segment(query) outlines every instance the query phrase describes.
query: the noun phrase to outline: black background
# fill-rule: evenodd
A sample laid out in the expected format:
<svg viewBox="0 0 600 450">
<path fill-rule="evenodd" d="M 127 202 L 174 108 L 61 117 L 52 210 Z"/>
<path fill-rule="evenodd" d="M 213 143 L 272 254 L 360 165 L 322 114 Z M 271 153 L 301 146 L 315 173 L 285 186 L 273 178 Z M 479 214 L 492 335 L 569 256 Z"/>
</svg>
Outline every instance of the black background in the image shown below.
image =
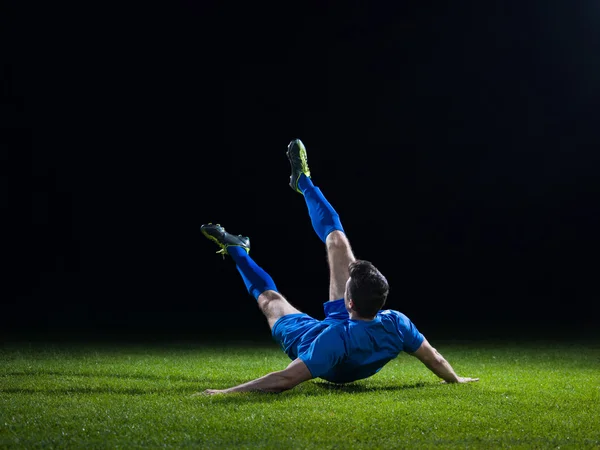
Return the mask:
<svg viewBox="0 0 600 450">
<path fill-rule="evenodd" d="M 214 254 L 217 248 L 199 233 L 201 223 L 220 222 L 231 232 L 251 236 L 253 258 L 271 274 L 281 292 L 298 307 L 320 318 L 328 287 L 325 248 L 313 232 L 302 197 L 288 188 L 289 166 L 284 152 L 289 141 L 299 136 L 306 144 L 314 180 L 337 210 L 358 258 L 371 260 L 390 279 L 389 307 L 405 312 L 426 335 L 447 338 L 578 336 L 597 332 L 599 224 L 600 10 L 596 2 L 280 2 L 276 5 L 183 1 L 129 7 L 82 3 L 75 5 L 7 3 L 2 14 L 1 198 L 2 214 L 2 335 L 174 338 L 183 335 L 210 339 L 232 332 L 249 338 L 268 336 L 268 328 L 231 261 Z"/>
</svg>

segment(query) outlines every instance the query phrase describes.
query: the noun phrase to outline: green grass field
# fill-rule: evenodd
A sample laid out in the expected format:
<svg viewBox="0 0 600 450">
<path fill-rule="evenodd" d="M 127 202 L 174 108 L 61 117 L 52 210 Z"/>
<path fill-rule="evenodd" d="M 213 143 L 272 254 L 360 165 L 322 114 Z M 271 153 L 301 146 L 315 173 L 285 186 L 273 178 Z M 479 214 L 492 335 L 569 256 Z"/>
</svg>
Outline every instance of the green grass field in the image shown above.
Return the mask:
<svg viewBox="0 0 600 450">
<path fill-rule="evenodd" d="M 225 396 L 191 396 L 207 388 L 225 388 L 283 368 L 290 362 L 275 344 L 231 344 L 216 346 L 185 344 L 5 344 L 0 351 L 0 448 L 85 448 L 199 448 L 372 449 L 475 448 L 572 449 L 600 448 L 600 348 L 597 344 L 432 342 L 461 375 L 480 377 L 480 382 L 462 385 L 444 385 L 413 357 L 402 354 L 372 378 L 340 387 L 315 379 L 281 394 L 248 393 Z"/>
</svg>

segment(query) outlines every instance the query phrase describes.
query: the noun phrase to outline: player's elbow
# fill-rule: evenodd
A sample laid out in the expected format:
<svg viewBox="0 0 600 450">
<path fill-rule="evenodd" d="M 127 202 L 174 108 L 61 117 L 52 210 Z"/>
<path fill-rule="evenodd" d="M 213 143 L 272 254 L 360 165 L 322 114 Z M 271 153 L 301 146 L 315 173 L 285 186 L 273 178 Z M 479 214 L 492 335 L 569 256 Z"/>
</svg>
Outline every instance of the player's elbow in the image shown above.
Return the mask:
<svg viewBox="0 0 600 450">
<path fill-rule="evenodd" d="M 438 365 L 444 365 L 446 362 L 445 358 L 436 350 L 434 351 L 433 360 L 433 364 Z"/>
<path fill-rule="evenodd" d="M 442 364 L 445 362 L 445 358 L 434 348 L 433 354 L 432 357 L 434 363 L 438 364 Z"/>
<path fill-rule="evenodd" d="M 421 355 L 422 362 L 428 366 L 439 366 L 444 364 L 445 360 L 443 357 L 435 348 L 431 347 L 429 352 L 425 354 Z"/>
</svg>

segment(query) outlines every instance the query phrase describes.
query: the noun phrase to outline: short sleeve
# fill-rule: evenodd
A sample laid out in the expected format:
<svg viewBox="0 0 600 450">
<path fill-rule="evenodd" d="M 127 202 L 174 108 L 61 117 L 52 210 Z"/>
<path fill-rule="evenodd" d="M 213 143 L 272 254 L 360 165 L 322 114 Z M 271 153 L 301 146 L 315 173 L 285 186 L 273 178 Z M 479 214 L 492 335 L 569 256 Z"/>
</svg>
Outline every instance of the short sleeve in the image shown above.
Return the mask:
<svg viewBox="0 0 600 450">
<path fill-rule="evenodd" d="M 324 375 L 344 359 L 346 355 L 346 346 L 342 334 L 343 330 L 336 326 L 332 326 L 325 329 L 312 343 L 309 347 L 297 356 L 304 362 L 314 378 Z"/>
<path fill-rule="evenodd" d="M 330 301 L 324 303 L 324 311 L 326 319 L 341 320 L 346 320 L 349 318 L 349 314 L 345 307 L 344 298 L 336 300 Z"/>
<path fill-rule="evenodd" d="M 403 342 L 404 351 L 411 353 L 416 352 L 424 341 L 424 337 L 419 331 L 413 323 L 407 316 L 400 312 L 394 311 L 398 321 L 398 330 L 403 337 L 404 343 Z"/>
</svg>

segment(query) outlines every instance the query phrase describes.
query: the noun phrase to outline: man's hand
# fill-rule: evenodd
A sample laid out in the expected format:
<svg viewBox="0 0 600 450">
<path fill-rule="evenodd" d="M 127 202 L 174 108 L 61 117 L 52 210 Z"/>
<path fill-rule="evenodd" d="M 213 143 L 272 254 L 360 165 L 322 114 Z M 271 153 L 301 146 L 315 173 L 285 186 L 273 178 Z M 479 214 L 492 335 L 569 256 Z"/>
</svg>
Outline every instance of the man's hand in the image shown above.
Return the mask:
<svg viewBox="0 0 600 450">
<path fill-rule="evenodd" d="M 224 393 L 224 390 L 220 390 L 208 389 L 206 390 L 201 392 L 197 392 L 193 393 L 190 397 L 208 396 L 209 395 L 221 394 Z"/>
<path fill-rule="evenodd" d="M 191 395 L 191 397 L 206 396 L 224 394 L 228 393 L 229 389 L 220 390 L 212 389 L 208 389 L 201 392 L 197 392 Z"/>
<path fill-rule="evenodd" d="M 197 394 L 200 395 L 214 395 L 223 394 L 227 393 L 227 390 L 222 390 L 208 389 L 200 393 Z"/>
<path fill-rule="evenodd" d="M 479 378 L 459 377 L 458 377 L 457 381 L 452 382 L 442 381 L 440 382 L 443 384 L 463 383 L 475 382 L 479 381 Z"/>
</svg>

